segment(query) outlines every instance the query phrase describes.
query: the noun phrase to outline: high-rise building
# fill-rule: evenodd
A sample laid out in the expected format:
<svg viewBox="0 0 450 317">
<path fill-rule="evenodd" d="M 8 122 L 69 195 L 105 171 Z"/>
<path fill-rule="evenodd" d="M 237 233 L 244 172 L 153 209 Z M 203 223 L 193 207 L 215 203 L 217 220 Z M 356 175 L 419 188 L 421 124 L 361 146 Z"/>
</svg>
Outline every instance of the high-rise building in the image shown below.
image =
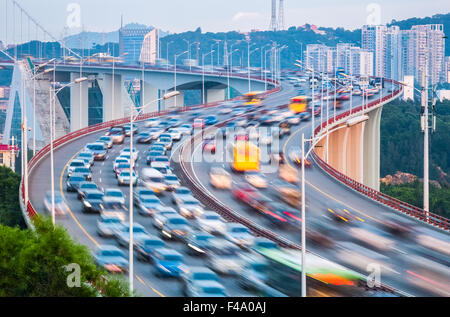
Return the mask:
<svg viewBox="0 0 450 317">
<path fill-rule="evenodd" d="M 312 69 L 316 72 L 328 72 L 329 68 L 330 58 L 330 48 L 325 45 L 321 44 L 308 44 L 306 50 L 307 60 L 306 64 L 308 68 Z M 331 62 L 334 60 L 331 58 Z"/>
<path fill-rule="evenodd" d="M 383 77 L 385 77 L 399 81 L 403 78 L 403 73 L 401 59 L 402 61 L 402 34 L 398 26 L 392 26 L 386 30 L 384 50 L 384 66 Z"/>
<path fill-rule="evenodd" d="M 131 64 L 138 63 L 140 59 L 141 53 L 142 48 L 145 36 L 149 33 L 152 29 L 148 27 L 122 27 L 119 31 L 119 45 L 120 55 L 123 56 L 124 63 Z"/>
<path fill-rule="evenodd" d="M 450 56 L 446 56 L 448 57 L 445 57 L 445 70 L 446 82 L 449 83 L 450 83 Z"/>
<path fill-rule="evenodd" d="M 384 25 L 364 25 L 362 29 L 362 49 L 366 50 L 374 54 L 374 60 L 373 64 L 375 76 L 384 77 L 385 75 L 384 71 L 386 66 L 384 65 L 385 59 L 385 40 L 387 31 L 387 27 Z"/>
<path fill-rule="evenodd" d="M 143 63 L 150 64 L 154 65 L 159 57 L 159 30 L 155 28 L 146 35 L 145 35 L 141 51 L 140 58 L 140 62 Z"/>
</svg>

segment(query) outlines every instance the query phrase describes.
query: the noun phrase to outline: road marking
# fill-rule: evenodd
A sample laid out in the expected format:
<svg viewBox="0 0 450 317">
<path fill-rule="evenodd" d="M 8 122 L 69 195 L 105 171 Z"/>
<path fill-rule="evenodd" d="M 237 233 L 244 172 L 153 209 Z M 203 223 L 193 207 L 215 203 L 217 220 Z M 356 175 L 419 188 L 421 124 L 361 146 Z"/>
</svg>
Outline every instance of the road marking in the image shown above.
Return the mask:
<svg viewBox="0 0 450 317">
<path fill-rule="evenodd" d="M 86 231 L 86 230 L 83 226 L 78 220 L 68 205 L 68 209 L 69 213 L 78 226 L 94 244 L 98 247 L 101 245 Z M 77 155 L 83 151 L 84 150 L 81 150 L 75 154 L 66 164 L 63 169 L 60 175 L 60 192 L 64 200 L 66 200 L 65 195 L 63 189 L 63 177 L 70 163 Z M 158 295 L 161 297 L 165 297 L 164 295 L 146 283 L 141 280 L 142 283 L 146 286 L 151 289 Z M 138 280 L 141 278 L 136 275 L 135 275 Z"/>
<path fill-rule="evenodd" d="M 155 289 L 149 285 L 142 279 L 137 275 L 135 275 L 135 276 L 139 282 L 140 282 L 145 286 L 152 289 L 153 291 L 161 297 L 166 297 L 165 295 Z"/>
</svg>

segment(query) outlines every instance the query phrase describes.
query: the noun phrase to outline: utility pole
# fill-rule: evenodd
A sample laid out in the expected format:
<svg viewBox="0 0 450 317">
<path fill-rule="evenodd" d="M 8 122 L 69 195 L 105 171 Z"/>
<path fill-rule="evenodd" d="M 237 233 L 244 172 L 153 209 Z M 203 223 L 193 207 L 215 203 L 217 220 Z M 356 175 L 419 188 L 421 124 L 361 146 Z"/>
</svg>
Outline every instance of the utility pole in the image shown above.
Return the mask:
<svg viewBox="0 0 450 317">
<path fill-rule="evenodd" d="M 427 74 L 426 76 L 427 69 L 426 64 L 422 73 L 422 91 L 421 95 L 422 111 L 422 129 L 424 133 L 424 198 L 424 209 L 427 213 L 428 218 L 429 206 L 429 124 L 428 103 Z"/>
</svg>

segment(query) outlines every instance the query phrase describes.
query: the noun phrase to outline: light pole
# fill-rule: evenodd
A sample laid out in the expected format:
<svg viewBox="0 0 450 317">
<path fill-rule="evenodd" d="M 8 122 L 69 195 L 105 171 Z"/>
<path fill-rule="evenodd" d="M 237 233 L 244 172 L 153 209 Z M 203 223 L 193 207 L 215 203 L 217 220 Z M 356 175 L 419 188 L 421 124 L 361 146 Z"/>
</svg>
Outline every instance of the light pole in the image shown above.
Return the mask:
<svg viewBox="0 0 450 317">
<path fill-rule="evenodd" d="M 206 54 L 202 54 L 202 104 L 204 104 L 206 103 L 205 96 L 205 70 L 204 59 L 209 55 L 214 53 L 216 51 L 212 50 L 210 52 Z"/>
<path fill-rule="evenodd" d="M 147 107 L 162 100 L 167 100 L 180 94 L 180 93 L 176 90 L 165 95 L 161 98 L 155 100 L 139 108 L 136 115 L 133 114 L 133 111 L 130 112 L 130 168 L 129 193 L 129 255 L 129 290 L 131 295 L 134 290 L 134 252 L 133 254 L 134 246 L 134 222 L 133 218 L 134 214 L 134 201 L 133 203 L 134 194 L 133 190 L 134 186 L 134 177 L 135 179 L 134 166 L 135 162 L 134 160 L 133 153 L 134 123 L 139 116 L 145 109 Z"/>
<path fill-rule="evenodd" d="M 227 79 L 228 89 L 228 101 L 230 98 L 230 63 L 228 63 Z M 231 69 L 232 67 L 232 57 L 233 53 L 237 52 L 240 50 L 236 49 L 230 53 L 228 57 L 227 55 L 227 59 L 228 61 L 231 57 Z"/>
<path fill-rule="evenodd" d="M 346 125 L 327 131 L 326 134 L 327 135 L 323 134 L 317 137 L 313 133 L 311 139 L 305 139 L 304 132 L 302 135 L 302 155 L 301 178 L 302 178 L 301 185 L 301 192 L 302 194 L 301 203 L 302 217 L 301 215 L 302 223 L 302 259 L 301 263 L 302 267 L 301 271 L 302 271 L 301 277 L 302 285 L 302 297 L 307 297 L 306 280 L 306 203 L 305 180 L 305 162 L 307 158 L 311 153 L 315 147 L 325 136 L 343 128 L 349 128 L 356 125 L 369 120 L 369 116 L 365 115 L 362 116 L 347 120 Z M 305 153 L 305 142 L 310 142 L 311 146 L 306 155 Z"/>
<path fill-rule="evenodd" d="M 85 77 L 81 77 L 76 79 L 72 82 L 62 86 L 58 89 L 52 89 L 52 84 L 49 89 L 50 97 L 50 146 L 50 147 L 51 179 L 51 210 L 52 222 L 55 226 L 55 194 L 54 173 L 54 134 L 55 126 L 54 128 L 55 122 L 55 108 L 56 98 L 58 94 L 65 88 L 71 86 L 75 84 L 79 84 L 89 79 Z"/>
<path fill-rule="evenodd" d="M 169 48 L 170 44 L 171 44 L 175 41 L 171 41 L 167 43 L 166 46 L 166 50 L 167 66 L 167 71 L 169 68 Z"/>
<path fill-rule="evenodd" d="M 257 48 L 250 52 L 249 50 L 248 57 L 248 77 L 249 91 L 247 92 L 251 92 L 251 81 L 250 64 L 250 58 L 251 54 L 252 54 L 259 50 L 259 48 Z"/>
<path fill-rule="evenodd" d="M 222 42 L 222 40 L 213 40 L 215 41 L 217 45 L 218 61 L 217 66 L 220 66 L 220 42 Z"/>
<path fill-rule="evenodd" d="M 191 49 L 192 45 L 201 44 L 198 42 L 192 42 L 194 43 L 190 43 L 188 46 L 189 53 L 190 65 L 190 71 L 192 71 L 192 60 L 191 62 L 192 58 Z"/>
<path fill-rule="evenodd" d="M 316 80 L 315 76 L 315 72 L 314 67 L 312 69 L 303 65 L 303 64 L 301 61 L 297 60 L 297 64 L 294 64 L 298 67 L 303 68 L 312 73 L 312 85 L 311 83 L 312 89 L 312 112 L 311 110 L 312 117 L 312 124 L 311 129 L 312 127 L 312 133 L 310 134 L 314 135 L 315 123 L 315 80 Z M 313 59 L 312 56 L 308 56 L 309 58 Z"/>
<path fill-rule="evenodd" d="M 183 55 L 188 53 L 188 51 L 184 51 L 183 53 L 177 54 L 175 56 L 174 67 L 175 65 L 174 74 L 174 91 L 177 91 L 177 58 L 182 56 Z M 175 109 L 177 109 L 177 98 L 175 98 Z"/>
</svg>

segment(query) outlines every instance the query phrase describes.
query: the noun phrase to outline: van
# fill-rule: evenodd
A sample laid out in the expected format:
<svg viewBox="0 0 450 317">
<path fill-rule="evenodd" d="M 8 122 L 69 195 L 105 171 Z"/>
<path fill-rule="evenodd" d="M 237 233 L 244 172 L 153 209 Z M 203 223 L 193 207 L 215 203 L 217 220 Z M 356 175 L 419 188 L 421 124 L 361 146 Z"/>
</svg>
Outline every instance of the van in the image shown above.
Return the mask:
<svg viewBox="0 0 450 317">
<path fill-rule="evenodd" d="M 147 168 L 142 171 L 142 173 L 141 178 L 142 182 L 146 188 L 153 190 L 155 193 L 159 194 L 163 192 L 167 189 L 167 184 L 166 186 L 164 175 L 160 172 L 157 170 L 153 168 Z"/>
</svg>

